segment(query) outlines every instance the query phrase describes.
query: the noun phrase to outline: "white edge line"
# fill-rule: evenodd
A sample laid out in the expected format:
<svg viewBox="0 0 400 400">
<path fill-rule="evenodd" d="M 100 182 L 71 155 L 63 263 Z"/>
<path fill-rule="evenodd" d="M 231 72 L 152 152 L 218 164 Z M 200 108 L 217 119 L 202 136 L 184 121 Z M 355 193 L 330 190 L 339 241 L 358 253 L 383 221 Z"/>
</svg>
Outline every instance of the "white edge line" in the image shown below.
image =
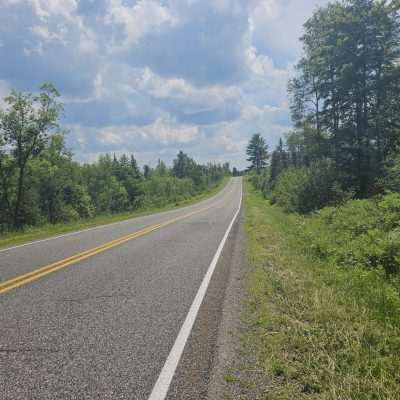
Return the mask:
<svg viewBox="0 0 400 400">
<path fill-rule="evenodd" d="M 236 220 L 241 208 L 242 200 L 242 186 L 241 189 L 241 194 L 238 208 L 220 244 L 205 275 L 178 335 L 158 378 L 153 388 L 148 400 L 165 400 L 171 383 L 188 339 L 191 332 L 198 313 L 204 298 L 207 292 L 209 284 L 218 262 L 233 225 Z"/>
<path fill-rule="evenodd" d="M 62 238 L 75 235 L 82 233 L 96 230 L 107 227 L 115 226 L 128 223 L 139 218 L 143 218 L 150 217 L 156 215 L 163 214 L 163 215 L 183 210 L 197 206 L 202 204 L 213 198 L 221 193 L 224 189 L 228 187 L 228 183 L 224 188 L 213 196 L 197 203 L 190 205 L 174 209 L 151 214 L 143 215 L 112 223 L 99 225 L 91 228 L 87 228 L 80 230 L 67 233 L 29 242 L 14 246 L 0 249 L 0 253 L 1 253 L 28 246 L 33 245 L 39 244 L 45 242 Z"/>
</svg>

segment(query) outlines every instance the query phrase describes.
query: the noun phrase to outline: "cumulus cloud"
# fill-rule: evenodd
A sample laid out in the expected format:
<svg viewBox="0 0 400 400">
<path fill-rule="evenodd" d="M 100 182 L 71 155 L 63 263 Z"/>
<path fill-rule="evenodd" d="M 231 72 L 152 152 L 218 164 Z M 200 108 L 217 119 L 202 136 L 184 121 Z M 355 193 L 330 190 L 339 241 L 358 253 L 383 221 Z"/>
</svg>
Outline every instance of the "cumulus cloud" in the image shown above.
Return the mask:
<svg viewBox="0 0 400 400">
<path fill-rule="evenodd" d="M 14 9 L 14 12 L 21 12 L 19 20 L 24 19 L 26 13 L 30 11 L 29 19 L 32 25 L 24 26 L 30 34 L 25 36 L 23 51 L 26 56 L 30 56 L 36 53 L 43 56 L 50 46 L 70 46 L 75 48 L 83 53 L 93 53 L 97 50 L 96 35 L 85 23 L 83 18 L 79 13 L 79 0 L 11 0 L 7 0 L 9 4 L 19 5 L 20 7 Z"/>
<path fill-rule="evenodd" d="M 69 125 L 71 139 L 74 143 L 78 154 L 82 159 L 83 154 L 95 152 L 101 152 L 110 151 L 118 153 L 129 152 L 139 153 L 153 151 L 157 153 L 164 149 L 171 149 L 185 148 L 196 142 L 200 141 L 205 138 L 197 126 L 186 125 L 178 123 L 174 117 L 165 113 L 151 123 L 141 126 L 132 125 L 120 126 L 109 126 L 97 129 L 92 127 L 83 127 L 80 125 Z"/>
<path fill-rule="evenodd" d="M 44 21 L 51 17 L 60 16 L 70 20 L 77 10 L 78 6 L 78 0 L 31 0 L 32 8 L 33 6 L 34 11 L 39 18 Z"/>
<path fill-rule="evenodd" d="M 128 50 L 133 45 L 137 44 L 140 38 L 146 34 L 155 30 L 165 24 L 172 26 L 177 23 L 177 19 L 168 8 L 162 5 L 159 1 L 153 0 L 138 0 L 134 5 L 127 5 L 123 0 L 107 0 L 106 11 L 104 18 L 105 23 L 113 26 L 113 41 L 110 47 L 111 51 L 122 50 Z M 123 29 L 120 33 L 118 28 Z"/>
<path fill-rule="evenodd" d="M 79 160 L 91 160 L 101 152 L 135 152 L 140 160 L 147 163 L 162 156 L 169 162 L 181 147 L 199 160 L 231 161 L 241 168 L 245 165 L 245 146 L 252 132 L 262 132 L 272 146 L 290 126 L 286 88 L 292 66 L 301 51 L 298 39 L 304 22 L 316 6 L 325 4 L 327 0 L 51 0 L 0 0 L 0 79 L 0 96 L 4 97 L 11 87 L 34 92 L 43 81 L 53 81 L 62 93 L 66 105 L 64 123 L 70 130 L 68 141 Z"/>
<path fill-rule="evenodd" d="M 249 12 L 249 18 L 252 40 L 256 46 L 263 50 L 269 50 L 278 59 L 282 62 L 289 60 L 293 61 L 299 56 L 301 49 L 301 45 L 298 39 L 302 33 L 302 25 L 317 7 L 327 4 L 330 0 L 257 0 Z"/>
</svg>

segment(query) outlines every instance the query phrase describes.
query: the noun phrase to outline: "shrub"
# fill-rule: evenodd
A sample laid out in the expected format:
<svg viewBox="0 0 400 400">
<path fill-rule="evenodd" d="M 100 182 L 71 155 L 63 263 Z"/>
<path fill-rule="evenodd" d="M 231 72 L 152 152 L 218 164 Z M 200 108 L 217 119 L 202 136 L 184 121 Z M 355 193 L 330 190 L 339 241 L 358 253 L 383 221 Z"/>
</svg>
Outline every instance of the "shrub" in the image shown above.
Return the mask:
<svg viewBox="0 0 400 400">
<path fill-rule="evenodd" d="M 265 169 L 264 169 L 262 174 L 251 173 L 250 178 L 252 184 L 254 188 L 263 192 L 264 193 L 269 182 L 269 169 L 267 168 Z"/>
<path fill-rule="evenodd" d="M 340 207 L 328 207 L 305 219 L 304 228 L 304 234 L 308 238 L 310 245 L 309 249 L 317 256 L 331 261 L 336 264 L 347 267 L 382 268 L 389 276 L 400 272 L 400 194 L 390 194 L 384 197 L 367 200 L 351 200 Z"/>
<path fill-rule="evenodd" d="M 379 182 L 383 189 L 390 191 L 400 192 L 400 155 L 394 153 L 388 160 L 385 167 L 385 175 L 381 181 Z"/>
<path fill-rule="evenodd" d="M 75 221 L 79 219 L 80 217 L 78 212 L 70 205 L 65 205 L 60 211 L 59 216 L 58 214 L 57 222 L 66 222 Z"/>
<path fill-rule="evenodd" d="M 336 173 L 329 162 L 321 161 L 310 167 L 294 168 L 289 168 L 281 173 L 278 178 L 274 189 L 270 195 L 271 202 L 275 203 L 288 212 L 295 212 L 305 214 L 329 205 L 334 205 L 343 202 L 346 197 L 350 197 L 342 189 L 336 178 Z"/>
</svg>

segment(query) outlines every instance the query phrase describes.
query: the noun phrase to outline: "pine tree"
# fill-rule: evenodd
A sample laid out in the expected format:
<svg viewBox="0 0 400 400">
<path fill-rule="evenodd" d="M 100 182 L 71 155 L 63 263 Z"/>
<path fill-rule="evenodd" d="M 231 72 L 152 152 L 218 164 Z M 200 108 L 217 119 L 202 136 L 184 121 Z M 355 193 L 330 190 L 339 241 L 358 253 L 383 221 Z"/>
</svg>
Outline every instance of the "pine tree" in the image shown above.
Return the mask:
<svg viewBox="0 0 400 400">
<path fill-rule="evenodd" d="M 265 141 L 263 137 L 259 134 L 254 134 L 250 140 L 246 150 L 247 157 L 250 157 L 246 160 L 252 163 L 248 168 L 250 170 L 255 170 L 259 175 L 262 169 L 266 167 L 269 156 L 268 151 L 268 146 Z"/>
</svg>

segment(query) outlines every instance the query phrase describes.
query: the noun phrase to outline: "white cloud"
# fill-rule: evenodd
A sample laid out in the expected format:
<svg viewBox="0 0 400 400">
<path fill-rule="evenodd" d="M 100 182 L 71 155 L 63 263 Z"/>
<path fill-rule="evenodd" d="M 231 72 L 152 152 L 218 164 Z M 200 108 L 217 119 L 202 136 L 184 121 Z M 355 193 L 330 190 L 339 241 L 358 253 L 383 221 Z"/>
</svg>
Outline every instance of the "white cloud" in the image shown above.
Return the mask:
<svg viewBox="0 0 400 400">
<path fill-rule="evenodd" d="M 49 31 L 49 27 L 45 25 L 36 25 L 31 28 L 32 33 L 40 40 L 44 43 L 57 42 L 63 45 L 67 45 L 67 28 L 62 25 L 58 27 L 58 31 Z"/>
<path fill-rule="evenodd" d="M 287 78 L 287 71 L 283 69 L 279 69 L 275 67 L 273 60 L 269 56 L 257 54 L 257 50 L 254 46 L 250 45 L 246 50 L 245 48 L 244 59 L 246 64 L 254 77 L 261 77 L 265 79 L 279 79 L 279 80 Z"/>
<path fill-rule="evenodd" d="M 81 160 L 88 159 L 101 151 L 131 151 L 142 154 L 146 162 L 153 156 L 173 157 L 180 147 L 195 157 L 204 161 L 230 159 L 238 166 L 244 166 L 246 143 L 252 133 L 260 131 L 272 146 L 290 126 L 286 87 L 292 66 L 301 49 L 298 40 L 304 22 L 317 4 L 324 4 L 327 0 L 25 0 L 0 0 L 0 55 L 5 66 L 0 72 L 2 77 L 20 89 L 34 90 L 40 81 L 49 79 L 62 89 L 66 106 L 65 116 L 71 128 L 70 142 Z M 14 62 L 20 62 L 21 76 L 10 72 Z M 10 89 L 7 81 L 0 81 L 0 95 Z M 22 55 L 31 56 L 28 63 Z"/>
<path fill-rule="evenodd" d="M 227 104 L 237 102 L 239 105 L 242 95 L 242 89 L 238 86 L 211 85 L 206 87 L 196 87 L 182 78 L 170 78 L 162 77 L 152 71 L 149 67 L 139 68 L 132 68 L 125 64 L 104 64 L 101 69 L 94 78 L 92 83 L 93 91 L 90 97 L 78 99 L 68 98 L 65 102 L 76 103 L 88 103 L 92 101 L 111 101 L 116 100 L 129 102 L 132 96 L 148 96 L 156 100 L 165 100 L 179 105 L 181 112 L 203 112 L 214 110 Z"/>
<path fill-rule="evenodd" d="M 27 46 L 24 50 L 25 54 L 29 56 L 33 53 L 43 54 L 48 46 L 52 44 L 65 47 L 70 46 L 76 48 L 82 53 L 94 53 L 98 48 L 96 36 L 94 32 L 84 23 L 84 19 L 78 12 L 79 0 L 26 0 L 31 3 L 34 17 L 34 23 L 30 30 L 35 41 Z"/>
<path fill-rule="evenodd" d="M 240 168 L 244 168 L 246 156 L 245 152 L 246 146 L 252 134 L 258 132 L 262 134 L 272 149 L 275 146 L 280 137 L 290 129 L 290 125 L 287 121 L 287 110 L 283 108 L 267 106 L 259 107 L 255 105 L 246 104 L 242 108 L 240 118 L 234 121 L 216 124 L 213 128 L 215 132 L 213 142 L 214 146 L 220 147 L 229 159 L 235 162 L 235 165 Z"/>
<path fill-rule="evenodd" d="M 150 68 L 145 68 L 141 70 L 135 82 L 136 87 L 146 93 L 156 98 L 173 99 L 181 101 L 182 103 L 187 102 L 189 108 L 198 112 L 210 110 L 222 105 L 229 101 L 240 100 L 241 94 L 240 88 L 236 86 L 223 86 L 213 85 L 201 88 L 197 88 L 181 78 L 164 78 L 152 72 Z"/>
<path fill-rule="evenodd" d="M 121 0 L 107 0 L 107 9 L 104 19 L 105 23 L 115 28 L 122 27 L 124 35 L 122 42 L 116 41 L 111 45 L 111 50 L 121 50 L 126 49 L 130 46 L 136 44 L 141 37 L 165 24 L 169 25 L 173 25 L 177 23 L 177 19 L 168 8 L 162 5 L 159 1 L 151 0 L 140 0 L 132 6 L 127 5 Z"/>
<path fill-rule="evenodd" d="M 141 130 L 142 134 L 144 134 L 145 139 L 153 139 L 167 145 L 171 143 L 178 144 L 188 144 L 199 139 L 200 132 L 197 126 L 178 124 L 175 118 L 168 115 L 158 119 L 152 124 Z"/>
<path fill-rule="evenodd" d="M 301 49 L 301 45 L 298 39 L 301 35 L 303 25 L 317 7 L 328 3 L 329 0 L 257 0 L 255 6 L 250 10 L 249 19 L 253 39 L 259 43 L 264 45 L 274 52 L 287 55 L 294 59 L 299 56 Z"/>
<path fill-rule="evenodd" d="M 71 19 L 75 15 L 78 8 L 78 0 L 31 0 L 32 6 L 36 14 L 40 19 L 44 21 L 51 17 L 58 16 L 63 17 L 67 19 Z"/>
<path fill-rule="evenodd" d="M 120 145 L 125 146 L 128 144 L 134 145 L 138 141 L 151 144 L 157 143 L 164 146 L 188 144 L 199 138 L 199 127 L 193 126 L 178 124 L 175 118 L 167 114 L 157 119 L 152 123 L 143 127 L 129 126 L 107 127 L 100 131 L 99 137 L 101 145 Z"/>
<path fill-rule="evenodd" d="M 139 147 L 150 147 L 157 148 L 183 145 L 187 145 L 203 138 L 202 134 L 197 126 L 182 124 L 178 123 L 175 117 L 165 113 L 151 123 L 143 126 L 130 125 L 114 126 L 108 126 L 98 129 L 90 127 L 83 127 L 75 124 L 68 126 L 74 139 L 81 147 L 93 146 L 105 149 L 110 148 L 114 150 L 118 150 L 130 152 Z"/>
</svg>

